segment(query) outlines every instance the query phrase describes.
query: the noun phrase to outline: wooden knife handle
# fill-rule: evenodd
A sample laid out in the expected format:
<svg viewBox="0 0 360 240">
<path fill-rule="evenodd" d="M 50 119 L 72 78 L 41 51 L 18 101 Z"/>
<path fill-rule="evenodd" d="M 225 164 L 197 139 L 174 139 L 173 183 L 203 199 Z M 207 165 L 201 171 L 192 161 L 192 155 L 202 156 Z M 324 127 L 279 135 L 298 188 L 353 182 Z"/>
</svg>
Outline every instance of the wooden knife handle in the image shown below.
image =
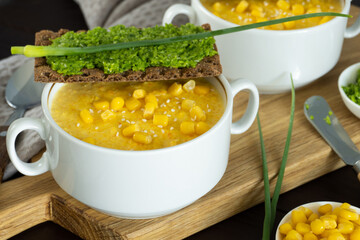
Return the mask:
<svg viewBox="0 0 360 240">
<path fill-rule="evenodd" d="M 1 136 L 4 134 L 1 134 L 3 131 L 7 131 L 9 127 L 10 126 L 0 126 L 0 163 L 0 182 L 1 184 L 4 173 L 6 167 L 10 161 L 9 155 L 8 155 L 6 147 L 6 134 L 5 136 Z"/>
</svg>

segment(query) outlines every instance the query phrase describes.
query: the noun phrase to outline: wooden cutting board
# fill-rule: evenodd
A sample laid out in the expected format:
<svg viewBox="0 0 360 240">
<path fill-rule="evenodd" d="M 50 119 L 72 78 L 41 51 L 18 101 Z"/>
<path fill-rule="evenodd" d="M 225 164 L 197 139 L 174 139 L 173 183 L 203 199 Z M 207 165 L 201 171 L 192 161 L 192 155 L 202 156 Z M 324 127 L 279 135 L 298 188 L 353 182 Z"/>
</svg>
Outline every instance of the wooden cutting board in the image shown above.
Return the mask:
<svg viewBox="0 0 360 240">
<path fill-rule="evenodd" d="M 264 201 L 260 144 L 257 126 L 255 122 L 250 130 L 244 134 L 232 136 L 229 162 L 226 173 L 213 190 L 191 205 L 173 214 L 153 219 L 141 220 L 131 220 L 115 218 L 96 211 L 77 201 L 60 189 L 49 173 L 33 177 L 26 176 L 0 184 L 0 239 L 6 239 L 44 221 L 52 221 L 58 224 L 85 239 L 181 239 L 219 222 Z M 290 150 L 282 189 L 282 193 L 287 191 L 343 166 L 343 163 L 314 129 L 307 121 L 303 113 L 303 103 L 309 96 L 320 95 L 325 98 L 356 145 L 360 148 L 360 120 L 350 113 L 341 100 L 337 87 L 337 79 L 340 73 L 347 67 L 360 61 L 360 36 L 352 39 L 345 40 L 341 58 L 333 70 L 313 83 L 303 88 L 296 90 L 296 109 Z M 272 95 L 262 95 L 259 113 L 261 121 L 268 161 L 269 174 L 272 190 L 274 187 L 283 152 L 289 120 L 291 98 L 290 93 Z M 242 113 L 242 107 L 246 102 L 246 94 L 240 94 L 236 99 L 234 119 L 239 118 Z M 360 9 L 353 6 L 351 14 L 358 17 Z"/>
</svg>

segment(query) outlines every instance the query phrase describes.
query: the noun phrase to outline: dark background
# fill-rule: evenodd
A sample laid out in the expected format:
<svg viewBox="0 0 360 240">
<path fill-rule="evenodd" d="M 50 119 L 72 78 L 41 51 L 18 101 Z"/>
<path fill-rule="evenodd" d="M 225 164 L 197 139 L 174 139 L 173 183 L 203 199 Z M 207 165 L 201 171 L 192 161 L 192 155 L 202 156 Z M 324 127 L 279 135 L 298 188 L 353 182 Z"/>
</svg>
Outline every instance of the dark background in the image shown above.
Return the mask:
<svg viewBox="0 0 360 240">
<path fill-rule="evenodd" d="M 34 33 L 43 29 L 47 29 L 56 31 L 61 28 L 65 28 L 73 30 L 87 29 L 87 27 L 80 10 L 76 3 L 71 0 L 0 0 L 0 60 L 6 57 L 10 56 L 10 47 L 12 46 L 29 44 L 34 42 Z M 332 201 L 347 202 L 355 206 L 360 207 L 360 185 L 352 168 L 345 167 L 317 179 L 293 190 L 281 195 L 278 204 L 276 220 L 276 225 L 287 212 L 297 206 L 312 201 Z M 264 204 L 260 204 L 187 238 L 188 240 L 235 239 L 253 240 L 261 239 L 262 233 L 262 226 L 264 215 Z M 11 240 L 43 240 L 47 239 L 58 240 L 63 239 L 74 240 L 80 238 L 59 226 L 51 222 L 45 222 L 27 230 L 11 238 Z M 360 6 L 360 0 L 353 0 L 353 4 Z"/>
</svg>

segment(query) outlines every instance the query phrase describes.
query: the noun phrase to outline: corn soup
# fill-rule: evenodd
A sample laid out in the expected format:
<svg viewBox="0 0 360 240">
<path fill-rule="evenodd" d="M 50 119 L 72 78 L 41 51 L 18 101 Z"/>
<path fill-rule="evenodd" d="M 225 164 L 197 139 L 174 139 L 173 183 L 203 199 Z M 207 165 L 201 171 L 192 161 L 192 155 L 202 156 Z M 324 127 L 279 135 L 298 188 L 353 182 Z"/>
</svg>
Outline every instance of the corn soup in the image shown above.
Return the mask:
<svg viewBox="0 0 360 240">
<path fill-rule="evenodd" d="M 309 13 L 326 12 L 342 12 L 343 4 L 342 0 L 201 0 L 201 3 L 211 12 L 217 16 L 235 24 L 243 25 L 275 19 L 298 15 Z M 332 17 L 326 16 L 322 17 L 319 17 L 287 22 L 264 27 L 261 29 L 274 30 L 285 30 L 306 28 L 322 24 L 332 19 Z"/>
<path fill-rule="evenodd" d="M 114 149 L 129 150 L 146 150 L 163 148 L 172 146 L 186 142 L 206 132 L 221 118 L 225 108 L 225 104 L 222 97 L 215 87 L 204 79 L 190 80 L 166 81 L 138 83 L 122 83 L 118 82 L 108 83 L 78 83 L 64 84 L 55 95 L 51 108 L 51 114 L 56 123 L 69 134 L 81 140 L 95 145 Z"/>
</svg>

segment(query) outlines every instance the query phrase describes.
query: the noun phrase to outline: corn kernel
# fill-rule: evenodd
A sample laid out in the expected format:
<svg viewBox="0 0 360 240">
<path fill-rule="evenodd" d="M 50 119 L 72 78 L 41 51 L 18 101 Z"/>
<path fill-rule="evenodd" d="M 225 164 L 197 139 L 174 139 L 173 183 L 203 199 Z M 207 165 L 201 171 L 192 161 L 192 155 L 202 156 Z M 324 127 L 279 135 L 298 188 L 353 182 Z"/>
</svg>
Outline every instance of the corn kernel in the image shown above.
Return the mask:
<svg viewBox="0 0 360 240">
<path fill-rule="evenodd" d="M 152 142 L 152 138 L 149 134 L 142 132 L 135 132 L 133 135 L 133 140 L 138 143 L 145 144 L 150 144 Z"/>
<path fill-rule="evenodd" d="M 303 235 L 306 233 L 311 231 L 311 229 L 310 225 L 306 223 L 301 222 L 297 224 L 296 225 L 296 231 Z"/>
<path fill-rule="evenodd" d="M 206 119 L 206 115 L 204 111 L 198 106 L 195 106 L 190 109 L 190 116 L 192 120 L 197 121 L 205 121 Z"/>
<path fill-rule="evenodd" d="M 158 101 L 155 95 L 151 93 L 149 95 L 148 93 L 145 97 L 145 103 L 151 103 L 155 104 L 155 108 L 158 108 Z"/>
<path fill-rule="evenodd" d="M 208 124 L 204 122 L 197 122 L 195 126 L 195 130 L 196 134 L 200 135 L 208 131 L 210 128 Z"/>
<path fill-rule="evenodd" d="M 286 240 L 302 240 L 303 238 L 301 234 L 294 230 L 290 230 L 286 236 Z"/>
<path fill-rule="evenodd" d="M 350 235 L 350 240 L 360 240 L 360 229 L 355 229 Z"/>
<path fill-rule="evenodd" d="M 141 102 L 139 100 L 132 97 L 128 99 L 125 102 L 126 108 L 130 111 L 136 110 L 140 108 L 141 106 Z"/>
<path fill-rule="evenodd" d="M 136 132 L 140 131 L 140 128 L 138 124 L 134 124 L 130 125 L 123 129 L 122 134 L 126 137 L 130 137 Z"/>
<path fill-rule="evenodd" d="M 350 204 L 345 202 L 346 203 L 342 203 L 340 207 L 340 208 L 344 209 L 348 209 L 352 206 Z"/>
<path fill-rule="evenodd" d="M 325 227 L 323 221 L 322 221 L 319 219 L 315 219 L 315 220 L 311 222 L 310 227 L 311 225 L 311 229 L 313 233 L 318 235 L 324 232 L 325 231 Z"/>
<path fill-rule="evenodd" d="M 324 232 L 322 232 L 320 236 L 324 238 L 330 237 L 328 236 L 334 233 L 336 233 L 339 231 L 336 229 L 325 229 Z"/>
<path fill-rule="evenodd" d="M 340 233 L 338 232 L 336 233 L 332 233 L 328 236 L 327 240 L 345 240 L 344 236 Z"/>
<path fill-rule="evenodd" d="M 307 220 L 305 213 L 303 211 L 296 209 L 292 211 L 291 214 L 292 223 L 296 225 L 296 224 L 301 222 L 305 223 Z"/>
<path fill-rule="evenodd" d="M 213 5 L 213 9 L 216 11 L 221 11 L 225 8 L 224 7 L 220 2 L 215 2 Z"/>
<path fill-rule="evenodd" d="M 319 214 L 324 214 L 328 213 L 332 211 L 332 205 L 330 204 L 323 204 L 325 205 L 321 205 L 318 209 Z"/>
<path fill-rule="evenodd" d="M 256 17 L 256 22 L 261 22 L 268 21 L 268 19 L 264 17 L 258 17 L 257 19 Z"/>
<path fill-rule="evenodd" d="M 183 89 L 187 92 L 192 92 L 194 90 L 196 83 L 194 80 L 190 80 L 183 85 Z"/>
<path fill-rule="evenodd" d="M 279 231 L 280 233 L 285 235 L 291 230 L 293 230 L 293 228 L 291 224 L 289 223 L 285 223 L 279 226 Z"/>
<path fill-rule="evenodd" d="M 321 12 L 321 9 L 314 7 L 313 8 L 309 8 L 306 13 L 316 13 Z"/>
<path fill-rule="evenodd" d="M 340 222 L 338 225 L 338 229 L 340 233 L 344 234 L 348 234 L 352 232 L 353 232 L 354 228 L 354 224 L 350 222 Z"/>
<path fill-rule="evenodd" d="M 153 117 L 153 124 L 156 125 L 160 125 L 164 127 L 168 125 L 168 116 L 166 115 L 155 114 Z"/>
<path fill-rule="evenodd" d="M 322 216 L 319 218 L 323 221 L 325 229 L 335 229 L 337 227 L 337 223 L 335 219 L 329 216 L 325 215 L 323 216 Z M 335 216 L 337 215 L 332 215 Z"/>
<path fill-rule="evenodd" d="M 284 22 L 283 24 L 286 29 L 293 29 L 294 28 L 296 24 L 295 21 L 290 21 L 288 22 Z"/>
<path fill-rule="evenodd" d="M 255 9 L 251 11 L 251 15 L 255 17 L 263 17 L 264 15 L 264 13 L 263 12 L 256 9 Z"/>
<path fill-rule="evenodd" d="M 355 221 L 359 220 L 359 215 L 355 212 L 353 212 L 349 210 L 345 209 L 341 209 L 339 212 L 339 216 L 343 218 L 351 221 Z"/>
<path fill-rule="evenodd" d="M 237 6 L 235 10 L 237 11 L 235 12 L 242 13 L 246 10 L 249 5 L 250 4 L 246 1 L 244 0 L 242 0 Z"/>
<path fill-rule="evenodd" d="M 318 240 L 318 238 L 314 233 L 310 232 L 306 233 L 305 232 L 303 239 L 304 240 Z"/>
<path fill-rule="evenodd" d="M 310 223 L 319 217 L 318 214 L 314 213 L 312 213 L 308 218 L 308 222 Z"/>
<path fill-rule="evenodd" d="M 327 22 L 331 20 L 333 18 L 329 16 L 325 16 L 323 17 L 322 17 L 319 23 L 319 25 Z"/>
<path fill-rule="evenodd" d="M 110 106 L 109 102 L 104 100 L 105 101 L 97 101 L 93 103 L 94 107 L 98 110 L 105 110 L 109 109 L 109 104 Z"/>
<path fill-rule="evenodd" d="M 100 115 L 103 121 L 109 121 L 115 119 L 116 115 L 110 110 L 105 110 L 105 111 L 100 114 L 102 115 Z"/>
<path fill-rule="evenodd" d="M 183 92 L 182 85 L 175 82 L 176 83 L 174 83 L 169 87 L 168 92 L 173 96 L 178 96 Z"/>
<path fill-rule="evenodd" d="M 88 143 L 91 144 L 95 144 L 95 139 L 91 137 L 86 137 L 88 138 L 84 138 L 83 141 Z"/>
<path fill-rule="evenodd" d="M 84 123 L 91 123 L 93 122 L 93 118 L 90 112 L 88 111 L 90 110 L 84 109 L 81 111 L 80 112 L 80 116 Z"/>
<path fill-rule="evenodd" d="M 304 14 L 304 9 L 303 5 L 299 4 L 295 4 L 293 5 L 292 6 L 292 13 L 295 15 L 300 15 Z"/>
<path fill-rule="evenodd" d="M 155 103 L 151 102 L 149 102 L 145 104 L 143 116 L 146 119 L 151 119 L 154 113 L 156 107 Z"/>
<path fill-rule="evenodd" d="M 312 210 L 306 207 L 300 206 L 302 207 L 297 208 L 300 210 L 304 212 L 307 218 L 312 214 L 313 214 Z"/>
<path fill-rule="evenodd" d="M 181 106 L 183 110 L 188 111 L 193 107 L 194 107 L 196 103 L 195 102 L 195 101 L 188 99 L 184 99 L 181 104 Z"/>
<path fill-rule="evenodd" d="M 117 111 L 123 108 L 124 104 L 124 99 L 121 97 L 117 97 L 113 98 L 110 104 L 110 108 L 115 111 Z"/>
<path fill-rule="evenodd" d="M 279 0 L 279 2 L 278 0 L 276 4 L 280 9 L 284 10 L 288 10 L 290 7 L 290 5 L 287 1 L 283 0 Z"/>
<path fill-rule="evenodd" d="M 147 92 L 143 89 L 136 89 L 133 93 L 133 97 L 136 99 L 140 99 L 145 97 L 146 93 Z"/>
<path fill-rule="evenodd" d="M 185 134 L 186 135 L 190 135 L 195 133 L 195 126 L 194 122 L 185 121 L 180 124 L 180 129 L 181 133 Z"/>
<path fill-rule="evenodd" d="M 206 95 L 208 92 L 209 94 L 210 88 L 211 87 L 200 85 L 196 85 L 198 86 L 195 86 L 194 92 L 199 95 Z"/>
</svg>

